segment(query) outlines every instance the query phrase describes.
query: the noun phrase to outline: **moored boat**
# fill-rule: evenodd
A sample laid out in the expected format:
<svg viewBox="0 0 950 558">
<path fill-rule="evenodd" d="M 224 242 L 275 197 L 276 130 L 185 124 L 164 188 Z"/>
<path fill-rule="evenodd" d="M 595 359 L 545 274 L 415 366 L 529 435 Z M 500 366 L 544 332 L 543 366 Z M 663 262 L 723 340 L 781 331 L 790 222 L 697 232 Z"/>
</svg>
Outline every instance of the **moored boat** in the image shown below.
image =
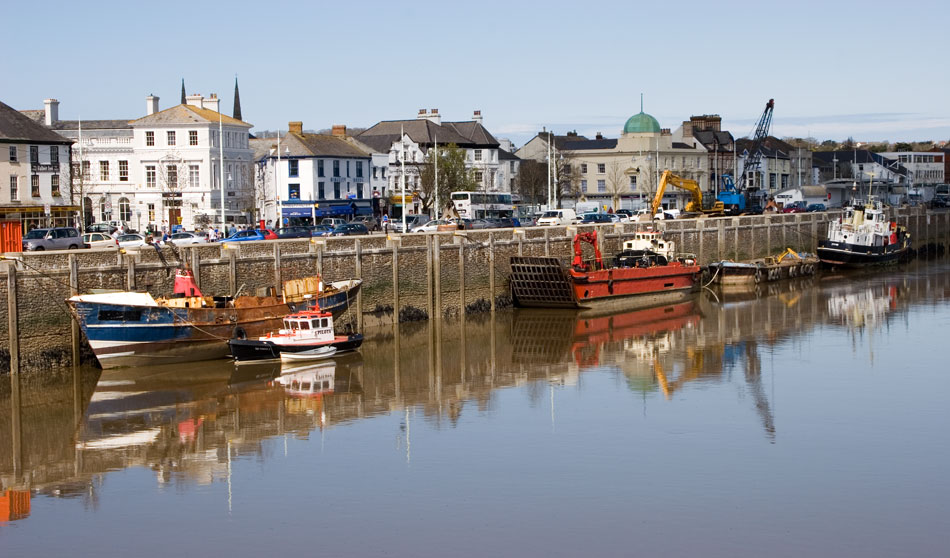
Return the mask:
<svg viewBox="0 0 950 558">
<path fill-rule="evenodd" d="M 748 262 L 737 262 L 725 260 L 709 264 L 708 268 L 713 282 L 723 285 L 750 284 L 775 281 L 803 276 L 813 275 L 818 267 L 819 259 L 811 254 L 796 252 L 787 248 L 782 254 L 752 260 Z"/>
<path fill-rule="evenodd" d="M 68 306 L 79 324 L 100 364 L 105 369 L 126 366 L 136 366 L 215 359 L 229 356 L 227 340 L 233 337 L 250 337 L 259 336 L 280 327 L 282 318 L 291 312 L 292 308 L 282 296 L 261 296 L 214 297 L 202 295 L 190 270 L 182 269 L 177 272 L 175 284 L 175 298 L 155 298 L 146 292 L 113 292 L 72 296 L 67 302 Z M 319 292 L 300 294 L 300 305 L 321 304 L 326 301 L 341 314 L 349 304 L 359 288 L 359 281 L 342 281 L 325 287 Z"/>
<path fill-rule="evenodd" d="M 837 267 L 859 267 L 894 264 L 910 255 L 910 237 L 905 227 L 887 218 L 882 205 L 879 200 L 871 198 L 865 205 L 847 207 L 843 217 L 829 223 L 827 238 L 819 241 L 817 251 L 820 261 L 825 265 Z"/>
<path fill-rule="evenodd" d="M 228 342 L 231 354 L 238 363 L 265 360 L 300 361 L 327 358 L 336 354 L 357 349 L 362 343 L 363 338 L 362 334 L 336 335 L 334 330 L 332 314 L 318 310 L 306 310 L 288 315 L 283 318 L 283 328 L 260 336 L 256 339 L 232 338 Z"/>
<path fill-rule="evenodd" d="M 639 231 L 632 240 L 626 241 L 610 266 L 605 265 L 597 243 L 596 232 L 578 233 L 574 239 L 575 256 L 570 268 L 565 268 L 557 257 L 511 257 L 511 288 L 515 304 L 523 307 L 570 308 L 586 308 L 608 306 L 621 306 L 630 310 L 634 304 L 645 307 L 684 299 L 699 285 L 700 269 L 693 255 L 676 255 L 674 243 L 666 240 L 656 231 Z M 587 262 L 583 259 L 581 243 L 588 243 L 594 247 L 594 259 Z"/>
</svg>

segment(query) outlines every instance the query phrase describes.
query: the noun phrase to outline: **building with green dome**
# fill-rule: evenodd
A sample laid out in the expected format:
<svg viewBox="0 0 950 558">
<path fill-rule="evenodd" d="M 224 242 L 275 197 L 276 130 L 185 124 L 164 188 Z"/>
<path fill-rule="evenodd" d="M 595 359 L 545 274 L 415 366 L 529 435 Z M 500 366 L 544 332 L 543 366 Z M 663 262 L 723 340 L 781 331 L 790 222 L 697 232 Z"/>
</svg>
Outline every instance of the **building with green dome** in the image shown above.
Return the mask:
<svg viewBox="0 0 950 558">
<path fill-rule="evenodd" d="M 655 134 L 659 134 L 661 130 L 659 122 L 652 116 L 645 113 L 642 111 L 630 117 L 626 122 L 623 129 L 623 134 L 639 134 L 644 133 Z"/>
</svg>

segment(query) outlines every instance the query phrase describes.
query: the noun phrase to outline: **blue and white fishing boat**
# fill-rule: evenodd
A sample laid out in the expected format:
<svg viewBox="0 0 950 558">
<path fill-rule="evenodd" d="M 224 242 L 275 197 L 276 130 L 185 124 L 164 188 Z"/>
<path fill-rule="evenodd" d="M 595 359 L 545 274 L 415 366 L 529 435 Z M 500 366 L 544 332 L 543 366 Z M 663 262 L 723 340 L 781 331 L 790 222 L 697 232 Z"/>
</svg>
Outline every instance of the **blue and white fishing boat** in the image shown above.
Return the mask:
<svg viewBox="0 0 950 558">
<path fill-rule="evenodd" d="M 195 284 L 190 270 L 179 270 L 175 286 L 176 298 L 154 298 L 149 293 L 133 292 L 118 292 L 72 296 L 66 302 L 87 338 L 103 369 L 110 368 L 205 360 L 229 356 L 228 339 L 256 337 L 281 327 L 283 317 L 294 311 L 296 306 L 305 306 L 315 301 L 335 314 L 340 314 L 348 307 L 359 288 L 361 282 L 354 280 L 333 283 L 320 292 L 301 296 L 299 302 L 291 303 L 278 296 L 254 296 L 220 297 L 203 296 Z"/>
</svg>

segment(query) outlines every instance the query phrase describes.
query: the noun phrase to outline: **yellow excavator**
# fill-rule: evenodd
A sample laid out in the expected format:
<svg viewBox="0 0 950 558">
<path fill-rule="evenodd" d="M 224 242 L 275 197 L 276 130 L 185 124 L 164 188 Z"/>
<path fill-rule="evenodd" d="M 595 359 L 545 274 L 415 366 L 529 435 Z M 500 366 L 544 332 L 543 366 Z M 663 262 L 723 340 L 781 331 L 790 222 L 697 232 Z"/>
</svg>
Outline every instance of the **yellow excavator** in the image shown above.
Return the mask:
<svg viewBox="0 0 950 558">
<path fill-rule="evenodd" d="M 652 218 L 660 209 L 665 190 L 668 184 L 690 191 L 693 199 L 685 206 L 685 213 L 699 214 L 711 216 L 719 216 L 724 214 L 724 203 L 713 198 L 704 198 L 701 189 L 696 181 L 679 177 L 667 169 L 662 175 L 656 194 L 651 204 L 648 218 Z"/>
</svg>

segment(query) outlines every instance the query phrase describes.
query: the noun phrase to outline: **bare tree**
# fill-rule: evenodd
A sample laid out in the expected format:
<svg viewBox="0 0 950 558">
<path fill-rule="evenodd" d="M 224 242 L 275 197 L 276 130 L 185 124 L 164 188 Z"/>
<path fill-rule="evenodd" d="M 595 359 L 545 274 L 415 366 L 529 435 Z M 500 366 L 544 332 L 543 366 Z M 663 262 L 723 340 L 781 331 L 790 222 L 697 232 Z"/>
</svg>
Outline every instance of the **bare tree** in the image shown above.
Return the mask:
<svg viewBox="0 0 950 558">
<path fill-rule="evenodd" d="M 612 195 L 612 209 L 619 209 L 621 195 L 630 193 L 630 188 L 629 173 L 631 169 L 615 160 L 607 164 L 606 184 L 608 193 Z"/>
</svg>

